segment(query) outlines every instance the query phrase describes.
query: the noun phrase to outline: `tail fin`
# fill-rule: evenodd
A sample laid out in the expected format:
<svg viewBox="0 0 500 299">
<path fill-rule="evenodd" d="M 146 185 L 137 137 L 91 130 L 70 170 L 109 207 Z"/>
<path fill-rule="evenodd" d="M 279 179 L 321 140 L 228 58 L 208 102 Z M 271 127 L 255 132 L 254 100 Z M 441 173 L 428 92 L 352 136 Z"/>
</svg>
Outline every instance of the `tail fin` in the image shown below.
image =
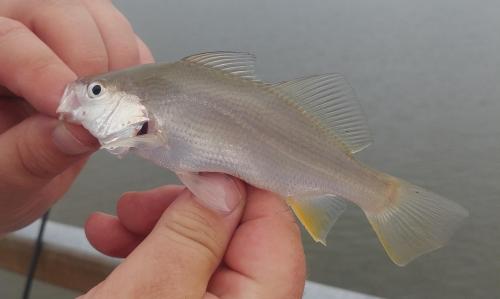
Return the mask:
<svg viewBox="0 0 500 299">
<path fill-rule="evenodd" d="M 365 212 L 368 219 L 390 258 L 399 266 L 404 266 L 416 257 L 439 248 L 445 244 L 453 233 L 468 215 L 468 211 L 452 201 L 419 187 L 399 180 L 400 184 L 399 189 L 390 205 L 377 212 Z"/>
</svg>

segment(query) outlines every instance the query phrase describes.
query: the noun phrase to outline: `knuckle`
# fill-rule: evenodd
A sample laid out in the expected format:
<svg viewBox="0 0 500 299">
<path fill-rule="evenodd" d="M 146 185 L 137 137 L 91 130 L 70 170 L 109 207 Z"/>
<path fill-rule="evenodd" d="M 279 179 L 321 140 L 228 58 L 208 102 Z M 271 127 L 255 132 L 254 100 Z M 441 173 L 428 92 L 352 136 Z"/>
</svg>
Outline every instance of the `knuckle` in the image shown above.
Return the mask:
<svg viewBox="0 0 500 299">
<path fill-rule="evenodd" d="M 103 53 L 98 53 L 88 54 L 80 59 L 77 68 L 79 70 L 84 70 L 85 75 L 103 72 L 107 71 L 108 67 L 108 59 L 107 55 L 104 49 Z"/>
<path fill-rule="evenodd" d="M 163 219 L 161 225 L 166 228 L 167 232 L 173 241 L 174 241 L 182 247 L 194 249 L 202 255 L 208 258 L 210 262 L 217 262 L 221 253 L 221 245 L 216 228 L 218 226 L 216 221 L 205 215 L 199 210 L 181 209 Z"/>
<path fill-rule="evenodd" d="M 60 68 L 60 62 L 54 59 L 50 56 L 46 55 L 45 56 L 35 57 L 26 63 L 27 65 L 23 68 L 26 75 L 26 77 L 37 78 L 43 78 L 49 74 L 53 73 L 54 69 Z M 23 74 L 23 71 L 19 72 Z"/>
<path fill-rule="evenodd" d="M 293 212 L 291 208 L 284 202 L 286 201 L 282 201 L 282 209 L 280 215 L 283 219 L 283 220 L 295 223 L 295 217 Z"/>
<path fill-rule="evenodd" d="M 135 34 L 129 22 L 122 14 L 118 12 L 116 16 L 115 22 L 118 29 L 119 27 L 121 33 L 119 38 L 115 37 L 108 37 L 107 44 L 109 55 L 109 62 L 111 67 L 116 69 L 117 68 L 129 67 L 137 64 L 140 62 L 140 58 L 139 47 L 135 37 Z"/>
<path fill-rule="evenodd" d="M 127 28 L 127 30 L 132 30 L 132 26 L 125 15 L 118 9 L 116 7 L 112 2 L 113 1 L 107 1 L 109 5 L 106 5 L 110 12 L 112 12 L 113 20 L 116 23 L 121 27 L 123 28 Z M 95 3 L 95 0 L 91 0 L 94 1 Z"/>
<path fill-rule="evenodd" d="M 62 7 L 73 6 L 79 4 L 79 1 L 77 0 L 37 0 L 38 3 L 42 5 L 48 6 L 59 7 L 64 6 Z"/>
<path fill-rule="evenodd" d="M 134 286 L 130 291 L 130 298 L 169 298 L 168 290 L 165 286 L 165 282 L 161 276 L 157 278 L 153 278 L 146 282 L 140 285 Z"/>
<path fill-rule="evenodd" d="M 296 221 L 294 218 L 292 218 L 287 221 L 287 223 L 289 228 L 293 235 L 298 236 L 302 235 L 301 234 L 301 230 L 300 226 Z M 293 217 L 293 215 L 291 216 Z"/>
<path fill-rule="evenodd" d="M 28 32 L 28 30 L 21 22 L 8 18 L 0 16 L 0 40 L 2 40 L 6 38 L 6 37 L 10 37 L 14 35 L 20 34 Z"/>
<path fill-rule="evenodd" d="M 301 232 L 301 228 L 296 219 L 291 209 L 287 209 L 287 211 L 284 211 L 280 216 L 280 220 L 283 224 L 286 230 L 290 232 L 290 234 L 289 235 L 294 237 L 300 244 Z"/>
<path fill-rule="evenodd" d="M 125 41 L 119 41 L 114 45 L 113 49 L 110 49 L 111 54 L 110 61 L 110 68 L 114 69 L 118 69 L 135 65 L 140 62 L 140 58 L 139 51 L 137 47 L 137 44 L 133 42 L 129 42 L 124 40 Z"/>
<path fill-rule="evenodd" d="M 290 229 L 295 235 L 299 235 L 300 237 L 301 231 L 300 225 L 297 222 L 295 217 L 292 211 L 290 210 L 286 212 L 285 212 L 283 216 L 283 220 L 287 223 Z"/>
<path fill-rule="evenodd" d="M 88 5 L 98 3 L 112 3 L 112 0 L 79 0 L 83 3 Z"/>
<path fill-rule="evenodd" d="M 82 5 L 78 0 L 33 0 L 33 6 L 37 9 L 36 13 L 32 13 L 30 20 L 32 25 L 39 25 L 44 22 L 48 22 L 52 23 L 60 20 L 61 16 L 68 15 L 72 15 L 73 11 L 81 9 Z"/>
</svg>

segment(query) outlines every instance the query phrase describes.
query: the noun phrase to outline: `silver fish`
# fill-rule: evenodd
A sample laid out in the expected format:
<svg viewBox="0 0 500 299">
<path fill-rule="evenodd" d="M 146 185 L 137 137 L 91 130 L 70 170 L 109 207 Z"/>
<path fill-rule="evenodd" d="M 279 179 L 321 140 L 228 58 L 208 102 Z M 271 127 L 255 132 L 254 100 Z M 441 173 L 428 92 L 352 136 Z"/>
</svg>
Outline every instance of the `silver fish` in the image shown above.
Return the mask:
<svg viewBox="0 0 500 299">
<path fill-rule="evenodd" d="M 129 151 L 177 173 L 180 179 L 196 196 L 208 199 L 207 204 L 221 209 L 220 194 L 205 187 L 199 172 L 223 172 L 239 178 L 255 186 L 280 194 L 288 203 L 314 240 L 325 244 L 327 234 L 345 207 L 345 200 L 351 201 L 363 210 L 391 259 L 398 265 L 405 265 L 417 256 L 441 247 L 468 214 L 461 206 L 436 194 L 392 176 L 376 171 L 355 160 L 353 154 L 369 146 L 371 139 L 362 112 L 350 86 L 340 74 L 326 74 L 273 84 L 262 82 L 255 77 L 254 68 L 255 57 L 251 53 L 215 52 L 193 55 L 173 63 L 150 64 L 81 79 L 68 85 L 58 109 L 63 119 L 82 125 L 101 142 L 102 147 L 121 157 Z"/>
</svg>

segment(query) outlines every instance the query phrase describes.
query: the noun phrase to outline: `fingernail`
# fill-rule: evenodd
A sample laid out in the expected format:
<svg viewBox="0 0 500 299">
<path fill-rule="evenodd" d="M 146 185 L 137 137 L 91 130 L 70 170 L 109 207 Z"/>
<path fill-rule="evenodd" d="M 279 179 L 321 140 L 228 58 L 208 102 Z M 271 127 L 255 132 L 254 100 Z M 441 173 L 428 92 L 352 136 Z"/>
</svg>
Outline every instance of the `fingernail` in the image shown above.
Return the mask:
<svg viewBox="0 0 500 299">
<path fill-rule="evenodd" d="M 223 189 L 225 190 L 225 196 L 221 206 L 221 211 L 230 213 L 239 205 L 243 198 L 242 193 L 235 180 L 235 178 L 225 174 L 222 175 L 224 182 L 221 186 L 223 185 Z"/>
<path fill-rule="evenodd" d="M 181 174 L 180 178 L 193 193 L 198 201 L 203 205 L 211 209 L 224 214 L 229 214 L 238 206 L 243 199 L 243 195 L 234 178 L 225 174 L 207 173 L 194 176 L 186 177 Z"/>
<path fill-rule="evenodd" d="M 52 135 L 53 141 L 57 148 L 62 152 L 69 155 L 76 155 L 86 153 L 92 151 L 93 148 L 84 144 L 72 135 L 70 131 L 66 127 L 63 123 L 59 123 L 55 129 L 53 130 Z"/>
</svg>

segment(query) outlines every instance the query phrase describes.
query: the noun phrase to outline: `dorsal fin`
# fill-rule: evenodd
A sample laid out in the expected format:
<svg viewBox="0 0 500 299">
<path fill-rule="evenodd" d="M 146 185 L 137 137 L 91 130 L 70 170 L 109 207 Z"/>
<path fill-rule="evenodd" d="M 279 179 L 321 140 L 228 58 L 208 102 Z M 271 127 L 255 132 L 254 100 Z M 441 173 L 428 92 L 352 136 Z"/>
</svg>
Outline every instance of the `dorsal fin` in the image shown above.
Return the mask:
<svg viewBox="0 0 500 299">
<path fill-rule="evenodd" d="M 256 58 L 253 54 L 240 52 L 227 52 L 222 51 L 218 52 L 210 52 L 197 54 L 183 58 L 183 61 L 200 64 L 209 67 L 218 69 L 249 80 L 256 80 L 255 71 L 255 64 Z"/>
<path fill-rule="evenodd" d="M 322 125 L 333 133 L 347 148 L 350 153 L 355 153 L 362 150 L 371 144 L 372 140 L 366 123 L 365 118 L 354 92 L 343 76 L 336 74 L 327 74 L 308 77 L 274 84 L 272 88 L 276 91 L 281 92 L 314 118 Z"/>
</svg>

